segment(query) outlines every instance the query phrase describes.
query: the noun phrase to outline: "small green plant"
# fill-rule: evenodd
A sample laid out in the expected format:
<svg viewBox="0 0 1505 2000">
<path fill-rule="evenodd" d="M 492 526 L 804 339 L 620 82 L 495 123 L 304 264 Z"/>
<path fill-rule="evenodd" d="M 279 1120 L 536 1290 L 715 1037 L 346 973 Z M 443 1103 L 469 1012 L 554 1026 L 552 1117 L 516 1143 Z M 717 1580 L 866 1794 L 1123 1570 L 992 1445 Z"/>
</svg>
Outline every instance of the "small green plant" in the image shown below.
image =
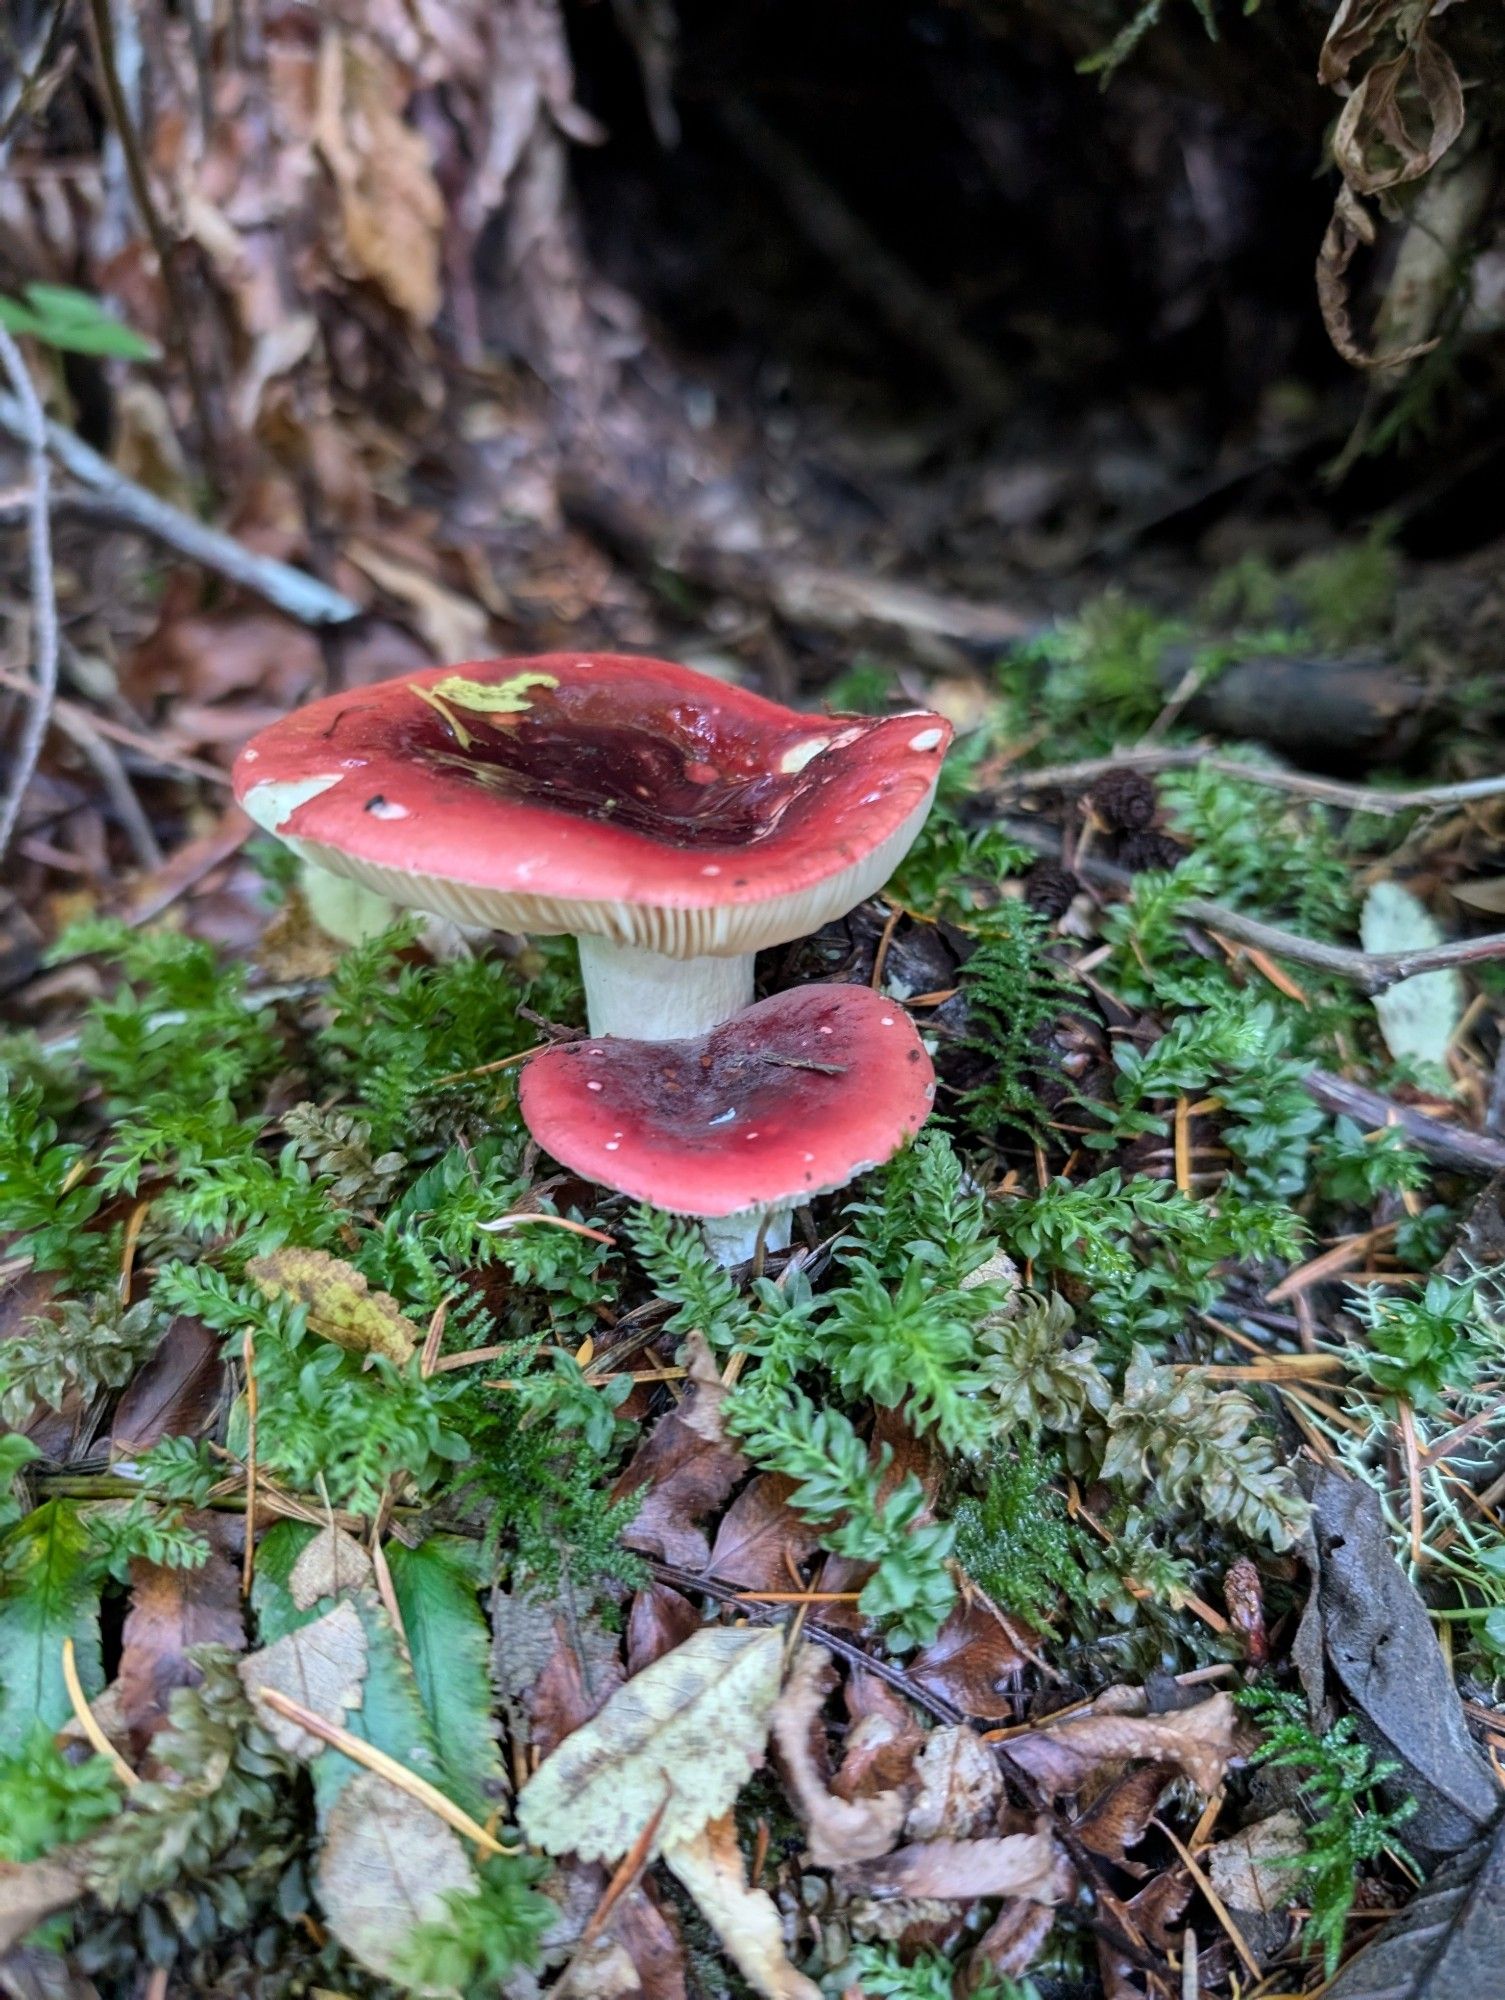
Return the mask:
<svg viewBox="0 0 1505 2000">
<path fill-rule="evenodd" d="M 12 334 L 30 338 L 59 351 L 147 362 L 161 357 L 158 344 L 115 318 L 103 301 L 74 287 L 31 281 L 23 286 L 22 299 L 0 295 L 0 325 Z"/>
<path fill-rule="evenodd" d="M 38 1724 L 15 1754 L 0 1758 L 0 1861 L 21 1863 L 48 1853 L 58 1845 L 79 1841 L 120 1809 L 122 1791 L 107 1759 L 96 1755 L 74 1764 L 62 1753 L 50 1731 Z"/>
<path fill-rule="evenodd" d="M 1306 1854 L 1289 1864 L 1313 1906 L 1306 1932 L 1323 1950 L 1325 1976 L 1330 1980 L 1336 1972 L 1361 1867 L 1390 1848 L 1412 1866 L 1397 1838 L 1417 1806 L 1412 1798 L 1387 1811 L 1374 1807 L 1374 1788 L 1400 1773 L 1394 1761 L 1377 1761 L 1369 1747 L 1358 1740 L 1356 1722 L 1347 1715 L 1318 1737 L 1308 1722 L 1304 1700 L 1297 1693 L 1253 1686 L 1236 1697 L 1260 1728 L 1264 1739 L 1254 1761 L 1294 1771 L 1301 1779 L 1301 1800 L 1310 1816 L 1304 1831 Z"/>
<path fill-rule="evenodd" d="M 876 1944 L 857 1944 L 841 1968 L 844 1991 L 855 1984 L 871 2000 L 954 2000 L 955 1965 L 937 1953 L 925 1950 L 907 1962 L 894 1947 Z M 1035 1983 L 984 1973 L 979 1980 L 968 1980 L 968 2000 L 1041 2000 Z"/>
<path fill-rule="evenodd" d="M 87 1399 L 103 1390 L 121 1388 L 156 1347 L 166 1326 L 159 1306 L 147 1299 L 123 1311 L 113 1293 L 99 1293 L 88 1299 L 62 1299 L 46 1317 L 31 1320 L 21 1332 L 0 1346 L 0 1421 L 21 1428 L 37 1404 L 58 1410 L 71 1392 Z"/>
<path fill-rule="evenodd" d="M 542 1933 L 559 1919 L 558 1905 L 533 1887 L 544 1872 L 544 1863 L 531 1856 L 502 1856 L 484 1862 L 474 1887 L 446 1895 L 444 1917 L 416 1925 L 408 1940 L 404 1964 L 406 1980 L 418 1991 L 460 1992 L 468 1996 L 492 1995 L 511 1971 L 535 1963 Z"/>
<path fill-rule="evenodd" d="M 1058 1469 L 1026 1437 L 1013 1453 L 999 1453 L 990 1464 L 983 1494 L 961 1498 L 954 1510 L 957 1558 L 964 1570 L 996 1603 L 1037 1625 L 1048 1623 L 1061 1597 L 1076 1599 L 1083 1594 L 1083 1574 L 1091 1562 L 1083 1531 L 1067 1520 L 1064 1502 L 1051 1480 Z"/>
<path fill-rule="evenodd" d="M 966 1045 L 987 1058 L 987 1080 L 971 1088 L 964 1101 L 963 1114 L 970 1129 L 991 1140 L 1000 1125 L 1014 1126 L 1039 1137 L 1045 1115 L 1039 1092 L 1052 1066 L 1047 1039 L 1051 1026 L 1081 998 L 1080 991 L 1048 951 L 1049 929 L 1044 919 L 1020 899 L 1000 903 L 989 921 L 987 936 L 961 968 L 958 981 L 967 1000 L 969 1025 Z"/>
<path fill-rule="evenodd" d="M 1479 1376 L 1487 1354 L 1498 1351 L 1498 1343 L 1480 1308 L 1478 1278 L 1456 1282 L 1438 1273 L 1429 1278 L 1420 1296 L 1402 1296 L 1377 1288 L 1353 1288 L 1350 1307 L 1364 1325 L 1367 1350 L 1344 1349 L 1345 1355 L 1385 1393 L 1401 1397 L 1419 1410 L 1433 1409 L 1447 1391 L 1465 1389 Z"/>
</svg>

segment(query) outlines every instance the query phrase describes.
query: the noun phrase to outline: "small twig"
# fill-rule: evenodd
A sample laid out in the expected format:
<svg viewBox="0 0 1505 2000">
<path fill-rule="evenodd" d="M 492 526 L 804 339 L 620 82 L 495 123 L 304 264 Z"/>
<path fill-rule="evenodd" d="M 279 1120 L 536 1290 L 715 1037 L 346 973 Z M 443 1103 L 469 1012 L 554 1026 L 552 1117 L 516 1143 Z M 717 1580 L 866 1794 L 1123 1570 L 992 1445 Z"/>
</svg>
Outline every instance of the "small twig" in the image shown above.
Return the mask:
<svg viewBox="0 0 1505 2000">
<path fill-rule="evenodd" d="M 1441 1165 L 1468 1173 L 1491 1175 L 1505 1169 L 1505 1142 L 1487 1135 L 1452 1127 L 1407 1105 L 1400 1104 L 1360 1084 L 1316 1068 L 1303 1077 L 1305 1088 L 1326 1110 L 1352 1117 L 1367 1130 L 1390 1123 L 1398 1126 L 1417 1149 Z"/>
<path fill-rule="evenodd" d="M 71 703 L 55 701 L 50 721 L 78 747 L 95 771 L 141 868 L 160 869 L 165 859 L 152 828 L 119 757 L 85 711 Z"/>
<path fill-rule="evenodd" d="M 9 849 L 42 748 L 57 695 L 59 660 L 59 633 L 50 536 L 50 498 L 51 468 L 45 412 L 18 345 L 7 330 L 0 326 L 0 363 L 12 387 L 17 420 L 14 430 L 26 446 L 30 487 L 28 537 L 34 671 L 31 705 L 22 723 L 21 739 L 14 758 L 10 785 L 0 806 L 0 859 Z"/>
<path fill-rule="evenodd" d="M 547 1225 L 614 1247 L 617 1239 L 608 1233 L 569 1218 L 542 1211 L 507 1213 L 491 1222 L 480 1223 L 475 1226 L 485 1233 L 506 1233 L 523 1226 L 537 1224 Z"/>
<path fill-rule="evenodd" d="M 247 1420 L 247 1445 L 245 1461 L 245 1535 L 242 1580 L 243 1595 L 250 1597 L 254 1568 L 257 1486 L 257 1446 L 258 1392 L 254 1369 L 255 1359 L 254 1332 L 248 1325 L 244 1330 L 242 1346 L 245 1377 L 245 1393 Z"/>
<path fill-rule="evenodd" d="M 1177 913 L 1189 922 L 1282 959 L 1309 966 L 1349 982 L 1373 998 L 1402 981 L 1425 972 L 1505 959 L 1505 931 L 1414 950 L 1374 953 L 1308 938 L 1199 897 L 1181 902 Z M 1060 836 L 1042 823 L 1010 817 L 999 822 L 1008 832 L 1039 853 L 1055 857 L 1061 852 Z M 1075 870 L 1090 880 L 1112 887 L 1129 888 L 1134 878 L 1122 868 L 1093 859 L 1078 860 Z"/>
<path fill-rule="evenodd" d="M 489 1856 L 514 1855 L 523 1849 L 504 1845 L 432 1784 L 373 1745 L 271 1687 L 263 1686 L 255 1691 L 255 1700 L 380 1776 L 430 1810 L 463 1837 Z"/>
<path fill-rule="evenodd" d="M 1344 809 L 1388 817 L 1414 810 L 1439 809 L 1505 794 L 1505 775 L 1421 788 L 1390 789 L 1344 783 L 1295 770 L 1221 756 L 1194 745 L 1168 746 L 1158 744 L 1120 750 L 1109 756 L 1012 773 L 989 794 L 995 803 L 1005 803 L 1046 789 L 1076 790 L 1115 770 L 1128 767 L 1142 771 L 1167 770 L 1194 766 Z"/>
<path fill-rule="evenodd" d="M 139 1777 L 115 1748 L 94 1716 L 82 1686 L 77 1669 L 74 1640 L 71 1635 L 63 1639 L 61 1664 L 66 1691 L 81 1729 L 94 1750 L 109 1761 L 119 1782 L 128 1790 L 140 1783 Z"/>
<path fill-rule="evenodd" d="M 78 705 L 61 696 L 53 704 L 53 718 L 60 726 L 68 730 L 80 716 L 84 725 L 96 735 L 118 744 L 160 769 L 178 771 L 228 789 L 231 783 L 230 774 L 224 769 L 155 742 L 146 736 L 108 719 L 85 711 Z M 34 699 L 39 692 L 33 684 L 0 668 L 0 687 Z"/>
<path fill-rule="evenodd" d="M 98 510 L 123 527 L 141 532 L 259 597 L 293 619 L 308 625 L 343 624 L 360 616 L 359 604 L 291 565 L 253 553 L 232 538 L 191 517 L 119 472 L 67 427 L 49 422 L 46 427 L 46 443 L 61 467 L 102 500 Z M 30 440 L 20 395 L 0 395 L 0 429 L 24 443 Z"/>
</svg>

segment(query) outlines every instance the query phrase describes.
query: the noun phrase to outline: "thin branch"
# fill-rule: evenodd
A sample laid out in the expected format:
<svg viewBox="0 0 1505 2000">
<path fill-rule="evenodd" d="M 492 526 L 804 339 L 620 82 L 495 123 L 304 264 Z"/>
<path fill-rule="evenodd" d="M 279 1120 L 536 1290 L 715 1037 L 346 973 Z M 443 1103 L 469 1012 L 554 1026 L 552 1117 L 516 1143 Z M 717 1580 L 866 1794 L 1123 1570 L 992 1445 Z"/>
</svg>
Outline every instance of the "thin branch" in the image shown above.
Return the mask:
<svg viewBox="0 0 1505 2000">
<path fill-rule="evenodd" d="M 1439 809 L 1505 794 L 1505 775 L 1428 787 L 1394 790 L 1344 783 L 1295 770 L 1220 756 L 1197 746 L 1151 745 L 1120 750 L 1110 756 L 1009 774 L 988 795 L 991 801 L 1002 804 L 1047 789 L 1075 790 L 1089 786 L 1098 778 L 1124 767 L 1146 772 L 1195 766 L 1347 810 L 1389 817 L 1413 810 Z"/>
<path fill-rule="evenodd" d="M 155 743 L 147 736 L 104 717 L 89 713 L 63 696 L 54 702 L 54 721 L 66 729 L 77 721 L 98 735 L 124 747 L 149 768 L 162 771 L 177 771 L 228 790 L 232 781 L 227 770 L 164 744 Z M 31 697 L 37 692 L 32 684 L 0 668 L 0 688 Z"/>
<path fill-rule="evenodd" d="M 16 431 L 26 446 L 29 483 L 28 542 L 34 664 L 32 699 L 21 726 L 21 736 L 14 760 L 10 786 L 0 807 L 0 858 L 9 849 L 44 742 L 57 693 L 60 649 L 50 530 L 51 467 L 46 416 L 19 347 L 7 330 L 0 326 L 0 363 L 13 389 L 17 422 Z"/>
<path fill-rule="evenodd" d="M 1489 1175 L 1505 1170 L 1505 1142 L 1489 1135 L 1455 1127 L 1340 1076 L 1314 1068 L 1303 1080 L 1307 1091 L 1326 1109 L 1338 1115 L 1350 1116 L 1367 1129 L 1396 1125 L 1416 1148 L 1441 1165 L 1461 1172 Z"/>
<path fill-rule="evenodd" d="M 1352 983 L 1371 998 L 1420 973 L 1505 959 L 1505 932 L 1430 947 L 1379 954 L 1311 939 L 1200 897 L 1179 904 L 1178 915 L 1223 937 L 1293 963 L 1305 965 Z M 1006 816 L 999 824 L 1025 845 L 1054 858 L 1061 853 L 1061 840 L 1054 830 L 1034 821 Z M 1089 880 L 1113 887 L 1129 888 L 1134 878 L 1126 871 L 1095 858 L 1077 858 L 1074 870 Z"/>
<path fill-rule="evenodd" d="M 69 737 L 92 766 L 103 787 L 119 823 L 130 842 L 139 866 L 152 871 L 161 867 L 165 859 L 153 829 L 118 755 L 83 709 L 59 699 L 53 706 L 52 721 L 61 733 Z"/>
<path fill-rule="evenodd" d="M 119 472 L 69 429 L 55 423 L 46 424 L 46 443 L 62 467 L 97 499 L 88 510 L 148 536 L 254 594 L 292 618 L 307 625 L 342 624 L 360 616 L 358 604 L 292 565 L 255 554 L 228 536 L 192 518 Z M 0 394 L 0 430 L 29 443 L 25 410 L 19 398 Z M 69 504 L 80 504 L 84 496 L 69 496 Z"/>
</svg>

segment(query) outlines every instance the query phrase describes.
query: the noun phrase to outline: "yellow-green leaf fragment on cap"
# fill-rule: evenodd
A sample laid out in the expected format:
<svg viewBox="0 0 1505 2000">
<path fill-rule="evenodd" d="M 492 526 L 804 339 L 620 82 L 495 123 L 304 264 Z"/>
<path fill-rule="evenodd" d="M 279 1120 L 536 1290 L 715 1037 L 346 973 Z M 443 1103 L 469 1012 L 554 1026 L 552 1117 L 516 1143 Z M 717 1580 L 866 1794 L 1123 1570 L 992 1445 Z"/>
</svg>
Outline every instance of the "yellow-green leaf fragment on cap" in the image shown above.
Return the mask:
<svg viewBox="0 0 1505 2000">
<path fill-rule="evenodd" d="M 350 1352 L 379 1355 L 401 1366 L 411 1358 L 416 1348 L 415 1329 L 390 1294 L 371 1291 L 365 1277 L 351 1265 L 320 1250 L 288 1247 L 248 1261 L 247 1273 L 266 1297 L 307 1305 L 309 1329 Z"/>
<path fill-rule="evenodd" d="M 524 671 L 500 683 L 484 683 L 468 679 L 460 675 L 450 675 L 435 684 L 430 692 L 434 697 L 464 709 L 488 715 L 523 713 L 531 707 L 526 691 L 533 688 L 556 688 L 559 684 L 557 677 L 542 672 Z"/>
<path fill-rule="evenodd" d="M 583 1860 L 615 1860 L 628 1852 L 661 1807 L 664 1811 L 653 1844 L 654 1854 L 683 1844 L 727 1810 L 763 1757 L 772 1709 L 779 1690 L 783 1638 L 774 1629 L 707 1627 L 655 1662 L 612 1695 L 598 1715 L 558 1745 L 518 1796 L 518 1821 L 529 1843 L 550 1853 L 574 1852 Z"/>
</svg>

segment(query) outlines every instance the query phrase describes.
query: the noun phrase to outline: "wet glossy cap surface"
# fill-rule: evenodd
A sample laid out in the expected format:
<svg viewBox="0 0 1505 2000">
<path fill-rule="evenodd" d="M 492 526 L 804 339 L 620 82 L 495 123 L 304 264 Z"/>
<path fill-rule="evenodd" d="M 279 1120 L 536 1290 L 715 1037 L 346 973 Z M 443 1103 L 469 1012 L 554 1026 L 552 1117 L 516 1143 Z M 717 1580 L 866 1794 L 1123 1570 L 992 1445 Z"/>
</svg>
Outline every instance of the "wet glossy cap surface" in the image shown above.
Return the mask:
<svg viewBox="0 0 1505 2000">
<path fill-rule="evenodd" d="M 933 1067 L 904 1008 L 863 986 L 810 985 L 764 1000 L 702 1037 L 668 1043 L 599 1038 L 555 1045 L 529 1061 L 518 1086 L 523 1117 L 540 1146 L 574 1172 L 672 1213 L 718 1218 L 754 1207 L 796 1205 L 888 1159 L 927 1120 L 935 1094 Z"/>
<path fill-rule="evenodd" d="M 804 715 L 673 663 L 629 656 L 566 654 L 437 668 L 315 702 L 257 735 L 235 764 L 235 793 L 250 815 L 321 865 L 364 881 L 397 900 L 494 927 L 597 934 L 681 956 L 752 949 L 813 928 L 881 885 L 922 825 L 952 731 L 927 710 L 885 718 Z"/>
</svg>

